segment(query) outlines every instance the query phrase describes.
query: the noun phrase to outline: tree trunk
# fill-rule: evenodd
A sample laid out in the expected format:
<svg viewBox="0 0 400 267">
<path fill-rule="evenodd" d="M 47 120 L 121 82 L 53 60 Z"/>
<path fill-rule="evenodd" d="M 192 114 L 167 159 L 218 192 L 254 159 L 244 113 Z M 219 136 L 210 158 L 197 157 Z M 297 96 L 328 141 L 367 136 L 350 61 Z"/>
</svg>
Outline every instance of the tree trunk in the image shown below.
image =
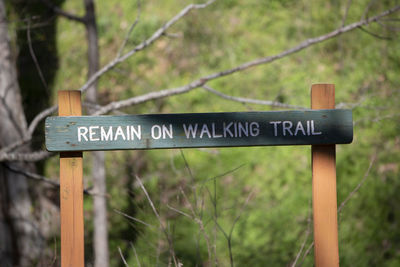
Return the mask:
<svg viewBox="0 0 400 267">
<path fill-rule="evenodd" d="M 13 173 L 6 165 L 11 163 L 1 163 L 0 167 L 0 261 L 0 266 L 32 266 L 33 262 L 38 260 L 44 245 L 44 239 L 40 232 L 40 228 L 38 222 L 34 219 L 32 202 L 28 189 L 27 179 L 20 174 Z M 0 126 L 0 149 L 23 138 L 28 133 L 26 120 L 23 110 L 20 91 L 17 80 L 15 61 L 12 54 L 8 32 L 8 28 L 4 1 L 0 0 Z M 34 170 L 34 165 L 22 162 L 20 163 L 12 163 L 15 168 L 28 170 Z M 29 151 L 29 147 L 21 147 L 18 151 Z"/>
<path fill-rule="evenodd" d="M 94 264 L 95 267 L 109 267 L 109 261 L 108 237 L 107 220 L 106 188 L 105 155 L 104 151 L 97 151 L 92 153 L 92 177 L 94 190 L 95 194 L 93 198 L 94 203 L 93 208 L 94 237 L 93 242 L 95 259 Z M 85 23 L 88 45 L 88 79 L 99 69 L 99 57 L 98 38 L 95 13 L 95 9 L 93 0 L 84 0 L 85 8 L 86 12 L 85 17 Z M 97 83 L 94 83 L 88 90 L 86 96 L 87 101 L 93 104 L 97 104 Z M 94 109 L 88 109 L 89 113 L 93 113 Z"/>
</svg>

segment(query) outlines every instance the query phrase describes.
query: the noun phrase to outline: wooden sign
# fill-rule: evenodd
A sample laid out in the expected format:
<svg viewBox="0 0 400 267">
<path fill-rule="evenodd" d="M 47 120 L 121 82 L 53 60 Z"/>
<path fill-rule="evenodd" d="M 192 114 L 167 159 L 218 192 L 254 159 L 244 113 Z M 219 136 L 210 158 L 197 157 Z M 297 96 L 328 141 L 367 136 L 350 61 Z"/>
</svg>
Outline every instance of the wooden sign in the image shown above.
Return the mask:
<svg viewBox="0 0 400 267">
<path fill-rule="evenodd" d="M 329 109 L 331 110 L 288 111 L 212 113 L 164 114 L 142 115 L 107 116 L 48 117 L 46 121 L 46 146 L 49 151 L 77 151 L 173 148 L 210 147 L 260 146 L 281 145 L 305 145 L 328 144 L 340 144 L 351 143 L 353 138 L 352 110 Z"/>
<path fill-rule="evenodd" d="M 336 174 L 335 144 L 351 143 L 353 138 L 352 111 L 335 109 L 335 89 L 333 84 L 314 84 L 311 93 L 312 110 L 302 111 L 252 112 L 217 113 L 137 115 L 115 116 L 81 116 L 81 91 L 59 91 L 59 117 L 50 117 L 46 119 L 46 146 L 49 151 L 60 151 L 60 203 L 61 225 L 61 266 L 84 266 L 83 203 L 83 164 L 81 151 L 93 150 L 140 149 L 167 148 L 281 145 L 312 145 L 313 213 L 315 254 L 315 266 L 320 267 L 339 267 L 337 219 Z"/>
</svg>

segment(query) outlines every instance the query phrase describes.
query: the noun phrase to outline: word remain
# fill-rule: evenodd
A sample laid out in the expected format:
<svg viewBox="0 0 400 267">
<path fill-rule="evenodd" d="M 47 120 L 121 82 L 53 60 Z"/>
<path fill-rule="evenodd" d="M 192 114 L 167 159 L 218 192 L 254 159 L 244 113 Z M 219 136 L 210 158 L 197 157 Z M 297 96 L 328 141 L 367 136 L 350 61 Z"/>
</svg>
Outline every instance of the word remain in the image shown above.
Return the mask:
<svg viewBox="0 0 400 267">
<path fill-rule="evenodd" d="M 131 125 L 125 126 L 119 126 L 115 127 L 111 126 L 107 127 L 101 126 L 77 127 L 78 142 L 87 141 L 115 141 L 119 139 L 126 140 L 128 141 L 137 139 L 140 140 L 142 136 L 141 127 L 140 125 L 135 126 Z"/>
<path fill-rule="evenodd" d="M 296 136 L 299 134 L 306 136 L 315 135 L 320 135 L 323 133 L 315 131 L 314 120 L 307 120 L 306 123 L 305 128 L 301 121 L 298 121 L 296 125 L 295 123 L 294 125 L 292 121 L 270 121 L 269 123 L 273 125 L 274 131 L 274 136 L 278 136 L 279 132 L 280 133 L 284 136 Z"/>
</svg>

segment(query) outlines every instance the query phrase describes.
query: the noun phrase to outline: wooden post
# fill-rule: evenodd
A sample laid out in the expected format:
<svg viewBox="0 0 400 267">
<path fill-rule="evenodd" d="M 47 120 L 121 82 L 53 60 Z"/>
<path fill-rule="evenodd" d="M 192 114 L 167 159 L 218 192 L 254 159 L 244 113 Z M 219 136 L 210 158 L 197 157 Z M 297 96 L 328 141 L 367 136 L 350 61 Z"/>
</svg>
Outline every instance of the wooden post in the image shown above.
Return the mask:
<svg viewBox="0 0 400 267">
<path fill-rule="evenodd" d="M 322 267 L 339 266 L 338 236 L 337 213 L 336 169 L 335 145 L 312 145 L 312 176 L 313 208 L 314 240 L 315 266 Z M 335 89 L 333 84 L 313 84 L 311 90 L 311 109 L 335 109 Z"/>
<path fill-rule="evenodd" d="M 83 207 L 83 187 L 82 152 L 60 152 L 60 205 L 61 227 L 61 267 L 84 267 L 84 230 Z M 59 116 L 82 116 L 81 105 L 81 91 L 58 91 Z"/>
</svg>

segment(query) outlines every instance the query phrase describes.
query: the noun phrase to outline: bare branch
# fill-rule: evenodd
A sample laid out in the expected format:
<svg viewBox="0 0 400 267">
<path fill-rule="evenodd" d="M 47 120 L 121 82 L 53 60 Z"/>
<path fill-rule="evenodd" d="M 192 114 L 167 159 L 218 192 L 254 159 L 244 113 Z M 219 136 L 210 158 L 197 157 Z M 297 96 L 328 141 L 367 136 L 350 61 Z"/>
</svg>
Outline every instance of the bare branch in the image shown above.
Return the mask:
<svg viewBox="0 0 400 267">
<path fill-rule="evenodd" d="M 43 3 L 51 9 L 57 14 L 62 16 L 70 20 L 76 21 L 81 23 L 85 23 L 86 22 L 84 17 L 82 17 L 69 13 L 58 7 L 52 3 L 48 0 L 42 0 Z"/>
<path fill-rule="evenodd" d="M 354 195 L 360 188 L 364 183 L 367 178 L 368 177 L 372 167 L 375 162 L 377 156 L 376 152 L 372 155 L 369 166 L 362 179 L 353 190 L 349 194 L 346 198 L 340 205 L 338 209 L 338 212 L 339 214 L 347 203 Z"/>
<path fill-rule="evenodd" d="M 132 242 L 130 242 L 130 244 L 134 252 L 134 253 L 138 267 L 142 267 L 141 266 L 137 253 L 137 252 Z"/>
<path fill-rule="evenodd" d="M 56 262 L 57 258 L 57 250 L 58 252 L 57 247 L 57 238 L 55 235 L 54 240 L 54 253 L 53 251 L 54 256 L 51 264 L 50 265 L 50 266 L 54 266 Z"/>
<path fill-rule="evenodd" d="M 117 57 L 118 58 L 120 57 L 124 49 L 125 48 L 128 41 L 133 30 L 136 26 L 138 23 L 140 19 L 141 11 L 141 0 L 137 0 L 137 8 L 138 12 L 137 16 L 135 20 L 130 27 L 122 44 L 118 52 Z"/>
<path fill-rule="evenodd" d="M 9 170 L 15 173 L 21 174 L 28 178 L 33 179 L 37 181 L 43 182 L 51 185 L 56 187 L 60 187 L 60 185 L 57 181 L 41 175 L 34 173 L 18 168 L 15 167 L 10 164 L 4 164 L 5 167 Z M 83 192 L 87 195 L 95 195 L 88 189 L 84 189 Z"/>
<path fill-rule="evenodd" d="M 242 206 L 238 216 L 235 219 L 231 227 L 228 237 L 228 248 L 230 259 L 231 265 L 232 267 L 234 266 L 233 262 L 232 243 L 232 235 L 236 224 L 240 218 L 248 204 L 248 203 L 253 195 L 254 191 L 255 191 L 254 188 L 253 188 L 246 199 L 245 203 Z"/>
<path fill-rule="evenodd" d="M 370 98 L 370 96 L 368 95 L 362 95 L 358 101 L 354 103 L 349 103 L 341 102 L 335 105 L 335 108 L 339 109 L 344 108 L 348 108 L 352 109 L 352 110 L 361 106 L 366 100 Z"/>
<path fill-rule="evenodd" d="M 38 114 L 35 117 L 30 124 L 28 130 L 29 134 L 32 135 L 39 123 L 44 119 L 54 113 L 57 112 L 58 108 L 58 104 L 54 106 L 50 107 L 42 111 Z M 89 101 L 84 101 L 81 105 L 89 107 L 93 109 L 99 109 L 103 107 L 100 105 L 88 102 Z M 114 112 L 118 115 L 122 115 L 127 114 L 119 111 Z"/>
<path fill-rule="evenodd" d="M 203 85 L 202 88 L 206 89 L 205 90 L 221 97 L 228 100 L 237 102 L 245 104 L 246 103 L 254 104 L 271 106 L 274 107 L 284 108 L 303 109 L 309 109 L 309 108 L 293 105 L 283 103 L 275 101 L 266 100 L 252 99 L 250 98 L 236 97 L 224 94 L 214 89 L 207 85 Z"/>
<path fill-rule="evenodd" d="M 99 115 L 107 113 L 111 111 L 138 104 L 146 102 L 157 99 L 163 98 L 188 92 L 203 85 L 206 81 L 198 80 L 186 85 L 181 87 L 153 92 L 143 95 L 119 101 L 109 103 L 94 113 L 94 115 Z"/>
<path fill-rule="evenodd" d="M 83 103 L 82 101 L 82 106 L 89 109 L 93 110 L 97 110 L 101 108 L 102 108 L 102 106 L 96 103 L 90 102 L 92 101 L 84 101 Z M 112 111 L 114 113 L 112 114 L 119 115 L 126 115 L 127 113 L 116 110 Z"/>
<path fill-rule="evenodd" d="M 202 187 L 208 182 L 212 180 L 216 181 L 216 179 L 223 177 L 234 172 L 238 170 L 247 164 L 242 164 L 238 166 L 221 174 L 218 175 L 211 178 L 208 178 L 203 181 L 201 187 Z"/>
<path fill-rule="evenodd" d="M 31 140 L 31 136 L 25 136 L 25 137 L 11 144 L 6 147 L 2 148 L 0 151 L 0 163 L 1 161 L 1 155 L 6 155 L 6 153 L 11 151 L 21 146 L 26 144 Z"/>
<path fill-rule="evenodd" d="M 381 19 L 380 20 L 380 21 L 384 21 L 395 22 L 400 22 L 400 18 L 383 18 Z"/>
<path fill-rule="evenodd" d="M 142 182 L 140 178 L 136 175 L 136 179 L 138 182 L 140 187 L 143 191 L 150 205 L 160 224 L 161 229 L 165 236 L 168 242 L 169 246 L 170 255 L 172 258 L 174 262 L 175 266 L 178 266 L 178 262 L 176 258 L 175 252 L 173 248 L 173 243 L 168 232 L 166 227 L 162 221 L 162 220 L 149 195 Z"/>
<path fill-rule="evenodd" d="M 37 126 L 42 119 L 43 121 L 43 119 L 57 111 L 58 107 L 59 106 L 53 106 L 51 107 L 46 109 L 41 112 L 35 116 L 35 117 L 30 124 L 28 130 L 29 134 L 32 135 Z"/>
<path fill-rule="evenodd" d="M 191 179 L 192 185 L 192 190 L 194 198 L 194 203 L 196 208 L 198 206 L 197 199 L 197 194 L 196 189 L 195 178 L 188 162 L 186 159 L 186 158 L 182 149 L 180 149 L 180 153 L 183 160 L 184 160 L 185 166 L 185 167 L 187 170 Z"/>
<path fill-rule="evenodd" d="M 119 64 L 138 52 L 146 48 L 152 44 L 157 40 L 164 35 L 167 30 L 183 17 L 188 14 L 191 10 L 196 9 L 202 9 L 215 2 L 215 0 L 211 0 L 203 4 L 191 4 L 187 6 L 183 9 L 176 15 L 156 31 L 153 34 L 153 35 L 122 56 L 118 56 L 90 77 L 86 83 L 78 90 L 84 92 L 105 73 L 109 71 Z"/>
<path fill-rule="evenodd" d="M 359 120 L 353 122 L 353 124 L 354 126 L 359 124 L 363 122 L 375 122 L 373 123 L 379 122 L 383 120 L 395 118 L 400 116 L 400 114 L 396 113 L 392 114 L 382 115 L 372 118 L 363 118 Z"/>
<path fill-rule="evenodd" d="M 186 158 L 182 149 L 180 149 L 180 152 L 181 156 L 184 161 L 185 167 L 187 170 L 191 179 L 193 184 L 195 183 L 195 179 L 193 173 L 189 164 L 187 160 L 186 159 Z"/>
<path fill-rule="evenodd" d="M 183 34 L 181 33 L 166 33 L 164 34 L 166 37 L 173 38 L 179 38 L 183 37 Z"/>
<path fill-rule="evenodd" d="M 364 19 L 368 18 L 368 13 L 370 10 L 372 6 L 376 0 L 371 0 L 368 4 L 364 11 L 362 15 L 362 19 Z"/>
<path fill-rule="evenodd" d="M 291 266 L 291 267 L 295 267 L 303 251 L 307 241 L 308 241 L 309 236 L 311 233 L 312 212 L 312 203 L 310 200 L 310 205 L 309 213 L 307 219 L 307 226 L 306 233 L 304 239 L 304 240 L 301 245 L 300 249 L 297 254 L 295 259 Z"/>
<path fill-rule="evenodd" d="M 30 20 L 28 20 L 27 37 L 29 50 L 33 61 L 37 70 L 41 81 L 46 90 L 48 90 L 48 86 L 41 69 L 35 54 L 32 46 L 31 35 Z"/>
<path fill-rule="evenodd" d="M 194 218 L 188 214 L 178 209 L 173 207 L 168 204 L 167 203 L 167 207 L 172 210 L 179 214 L 180 214 L 193 220 Z"/>
<path fill-rule="evenodd" d="M 392 32 L 396 32 L 395 33 L 400 30 L 400 27 L 396 27 L 389 24 L 383 23 L 382 21 L 384 20 L 380 20 L 376 23 L 378 23 L 383 27 L 387 29 Z"/>
<path fill-rule="evenodd" d="M 190 176 L 192 184 L 191 187 L 194 198 L 194 204 L 191 203 L 185 192 L 182 187 L 180 187 L 180 191 L 184 199 L 189 206 L 192 216 L 188 214 L 182 212 L 183 215 L 187 216 L 193 220 L 197 223 L 202 234 L 203 235 L 206 242 L 207 249 L 209 261 L 211 264 L 212 260 L 212 247 L 210 241 L 210 239 L 205 229 L 205 226 L 202 219 L 202 211 L 204 207 L 204 201 L 202 201 L 201 206 L 200 212 L 197 211 L 198 203 L 198 199 L 196 190 L 195 177 L 190 166 L 188 161 L 187 161 L 183 151 L 181 148 L 180 152 L 185 164 L 185 168 L 186 168 Z M 176 213 L 181 211 L 175 209 Z"/>
<path fill-rule="evenodd" d="M 153 202 L 150 197 L 141 180 L 137 175 L 136 178 L 138 182 L 140 187 L 143 191 L 154 213 L 159 221 L 162 228 L 165 229 L 166 229 L 163 223 L 162 222 L 161 218 L 157 211 L 157 210 L 154 205 Z"/>
<path fill-rule="evenodd" d="M 346 6 L 345 12 L 342 18 L 341 26 L 343 27 L 344 26 L 347 19 L 348 13 L 349 10 L 352 2 L 352 0 L 348 0 Z"/>
<path fill-rule="evenodd" d="M 253 188 L 248 195 L 245 201 L 240 210 L 239 214 L 235 219 L 232 225 L 229 234 L 230 239 L 232 236 L 233 231 L 236 224 L 238 220 L 239 220 L 248 204 L 254 193 L 255 189 L 256 188 Z"/>
<path fill-rule="evenodd" d="M 197 214 L 185 193 L 183 189 L 181 187 L 180 189 L 181 193 L 185 200 L 189 205 L 189 207 L 192 213 L 193 217 L 192 219 L 199 225 L 200 230 L 202 233 L 206 242 L 208 255 L 209 260 L 211 263 L 212 257 L 211 248 L 209 236 L 207 235 L 204 224 L 202 220 L 198 214 Z"/>
<path fill-rule="evenodd" d="M 28 134 L 23 138 L 5 147 L 0 150 L 0 162 L 3 161 L 1 156 L 5 157 L 5 153 L 9 152 L 21 146 L 26 144 L 31 141 L 32 137 L 32 135 L 37 126 L 41 120 L 53 113 L 57 110 L 57 106 L 54 106 L 44 110 L 37 115 L 36 116 L 32 121 L 28 128 Z"/>
<path fill-rule="evenodd" d="M 372 32 L 368 30 L 363 27 L 359 27 L 361 28 L 359 29 L 366 33 L 376 38 L 383 40 L 393 40 L 393 38 L 389 36 L 383 36 Z"/>
<path fill-rule="evenodd" d="M 247 197 L 243 205 L 242 206 L 238 216 L 235 219 L 232 225 L 228 234 L 218 222 L 216 210 L 216 200 L 215 189 L 214 191 L 214 201 L 210 193 L 210 191 L 208 191 L 210 195 L 210 198 L 214 208 L 214 215 L 212 218 L 216 226 L 221 232 L 227 240 L 229 256 L 230 260 L 230 266 L 233 267 L 234 265 L 232 249 L 232 236 L 234 228 L 237 222 L 240 218 L 249 202 L 253 194 L 255 189 L 253 188 Z M 215 188 L 215 184 L 214 187 Z"/>
<path fill-rule="evenodd" d="M 304 261 L 307 256 L 311 251 L 311 249 L 312 249 L 314 245 L 314 241 L 312 241 L 310 245 L 309 245 L 302 258 L 302 260 L 300 264 L 300 266 L 302 265 Z"/>
<path fill-rule="evenodd" d="M 36 23 L 29 25 L 29 26 L 31 30 L 34 29 L 46 27 L 50 24 L 52 20 L 53 20 L 58 16 L 56 15 L 52 15 L 44 21 Z M 19 31 L 22 30 L 27 30 L 28 28 L 28 26 L 20 26 L 15 29 Z M 21 20 L 23 21 L 28 21 L 37 17 L 35 16 L 25 19 Z"/>
<path fill-rule="evenodd" d="M 186 93 L 194 89 L 204 86 L 207 82 L 238 72 L 257 66 L 272 62 L 298 52 L 315 44 L 323 42 L 345 33 L 377 21 L 382 18 L 400 10 L 400 4 L 394 7 L 368 19 L 363 19 L 359 21 L 337 29 L 326 34 L 313 38 L 308 39 L 293 47 L 278 54 L 271 56 L 261 58 L 247 62 L 236 67 L 205 76 L 186 85 L 180 87 L 153 92 L 147 94 L 109 103 L 96 112 L 95 115 L 104 114 L 114 110 L 145 102 L 156 99 L 163 98 L 175 95 Z M 85 91 L 89 85 L 110 69 L 127 58 L 126 56 L 133 51 L 138 51 L 144 48 L 146 41 L 124 56 L 120 58 L 115 59 L 94 75 L 89 80 L 80 90 Z"/>
<path fill-rule="evenodd" d="M 43 151 L 37 151 L 29 153 L 17 153 L 19 152 L 11 153 L 0 153 L 0 162 L 7 161 L 18 161 L 31 162 L 35 162 L 46 159 L 56 154 L 46 151 L 41 150 Z"/>
<path fill-rule="evenodd" d="M 151 228 L 155 228 L 155 226 L 149 224 L 141 220 L 131 216 L 116 209 L 114 209 L 115 212 L 125 217 L 134 221 L 142 224 L 146 226 Z"/>
<path fill-rule="evenodd" d="M 17 168 L 10 164 L 6 164 L 2 165 L 4 166 L 9 170 L 15 173 L 21 174 L 28 178 L 29 178 L 46 183 L 56 187 L 60 187 L 60 185 L 57 181 L 46 177 L 38 174 L 23 170 L 19 168 Z"/>
<path fill-rule="evenodd" d="M 389 119 L 391 119 L 395 117 L 399 117 L 400 115 L 400 114 L 396 113 L 394 114 L 389 114 L 381 116 L 376 117 L 372 119 L 372 122 L 378 122 L 382 120 Z"/>
<path fill-rule="evenodd" d="M 129 267 L 128 263 L 126 261 L 120 248 L 119 246 L 118 249 L 119 253 L 121 257 L 121 259 L 122 259 L 125 266 Z"/>
</svg>

